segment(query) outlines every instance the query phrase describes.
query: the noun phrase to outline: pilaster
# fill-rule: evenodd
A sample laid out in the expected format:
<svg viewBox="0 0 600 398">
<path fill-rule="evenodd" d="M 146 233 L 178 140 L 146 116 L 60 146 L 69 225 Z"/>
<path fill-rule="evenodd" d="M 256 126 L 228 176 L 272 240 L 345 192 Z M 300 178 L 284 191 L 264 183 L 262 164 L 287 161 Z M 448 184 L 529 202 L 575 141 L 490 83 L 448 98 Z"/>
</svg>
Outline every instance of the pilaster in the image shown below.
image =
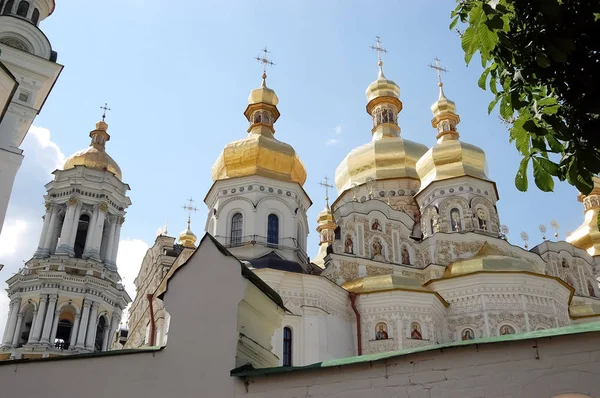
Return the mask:
<svg viewBox="0 0 600 398">
<path fill-rule="evenodd" d="M 60 237 L 61 243 L 59 247 L 57 248 L 56 253 L 61 253 L 68 254 L 72 256 L 74 254 L 73 245 L 71 237 L 74 229 L 74 224 L 78 224 L 75 219 L 75 215 L 78 205 L 78 200 L 75 198 L 71 198 L 67 203 L 67 209 L 63 223 Z M 76 227 L 75 230 L 76 233 Z"/>
</svg>

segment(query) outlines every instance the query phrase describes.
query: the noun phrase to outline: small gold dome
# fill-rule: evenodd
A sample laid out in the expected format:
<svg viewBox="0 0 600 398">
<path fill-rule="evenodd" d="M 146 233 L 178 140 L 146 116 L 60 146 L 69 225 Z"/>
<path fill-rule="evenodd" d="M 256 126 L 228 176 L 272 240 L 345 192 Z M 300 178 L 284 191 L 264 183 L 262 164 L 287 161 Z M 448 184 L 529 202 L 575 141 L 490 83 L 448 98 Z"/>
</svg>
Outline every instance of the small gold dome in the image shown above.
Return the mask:
<svg viewBox="0 0 600 398">
<path fill-rule="evenodd" d="M 182 246 L 189 248 L 195 248 L 195 243 L 197 239 L 196 235 L 191 231 L 190 226 L 190 220 L 188 217 L 188 220 L 187 229 L 181 232 L 179 236 L 179 241 Z"/>
<path fill-rule="evenodd" d="M 278 104 L 279 100 L 275 92 L 271 89 L 266 86 L 266 75 L 267 74 L 263 73 L 263 80 L 260 88 L 252 90 L 249 96 L 248 101 L 248 105 L 259 104 L 266 104 L 274 106 Z"/>
<path fill-rule="evenodd" d="M 393 81 L 386 78 L 383 72 L 382 67 L 382 63 L 380 60 L 379 65 L 379 74 L 377 80 L 371 83 L 366 90 L 366 94 L 369 105 L 375 100 L 382 97 L 394 99 L 399 102 L 400 93 L 400 89 L 398 85 Z M 370 110 L 368 106 L 367 110 L 370 114 Z M 401 109 L 401 104 L 400 106 L 399 112 Z"/>
<path fill-rule="evenodd" d="M 63 169 L 66 170 L 74 168 L 77 166 L 84 166 L 93 169 L 108 171 L 115 175 L 120 181 L 122 178 L 121 170 L 117 163 L 105 152 L 105 143 L 111 138 L 107 131 L 108 125 L 103 121 L 99 121 L 96 125 L 96 129 L 90 133 L 92 141 L 89 147 L 77 152 L 66 159 Z"/>
<path fill-rule="evenodd" d="M 302 186 L 306 180 L 306 171 L 302 162 L 292 146 L 273 137 L 275 131 L 273 126 L 279 115 L 277 108 L 278 99 L 274 91 L 266 87 L 265 79 L 267 75 L 263 74 L 263 80 L 262 87 L 252 91 L 248 100 L 249 104 L 244 113 L 250 123 L 247 137 L 227 144 L 212 168 L 212 176 L 213 182 L 223 179 L 257 175 L 284 181 L 296 182 Z"/>
<path fill-rule="evenodd" d="M 354 184 L 359 185 L 364 183 L 371 178 L 377 180 L 384 179 L 407 178 L 418 180 L 419 176 L 416 170 L 416 162 L 427 150 L 427 146 L 401 138 L 396 116 L 402 109 L 402 103 L 399 98 L 400 89 L 396 83 L 386 78 L 383 73 L 381 60 L 379 66 L 379 74 L 377 80 L 369 85 L 366 91 L 367 101 L 367 111 L 373 118 L 372 140 L 368 143 L 353 149 L 336 169 L 335 178 L 336 186 L 339 193 L 351 188 Z M 381 115 L 377 112 L 385 112 L 385 119 L 380 120 Z"/>
<path fill-rule="evenodd" d="M 316 228 L 323 227 L 328 227 L 332 225 L 334 229 L 335 227 L 335 223 L 332 212 L 328 203 L 327 203 L 324 209 L 318 214 L 317 219 L 318 227 Z"/>
<path fill-rule="evenodd" d="M 600 178 L 594 175 L 593 180 L 594 186 L 590 194 L 586 195 L 580 194 L 577 199 L 584 204 L 584 223 L 572 233 L 567 236 L 566 241 L 579 248 L 587 251 L 592 256 L 600 255 L 600 232 L 597 221 L 600 210 Z"/>
<path fill-rule="evenodd" d="M 437 101 L 431 107 L 433 113 L 432 126 L 438 130 L 437 143 L 426 152 L 417 162 L 416 169 L 421 181 L 420 192 L 433 182 L 463 176 L 470 176 L 485 180 L 489 180 L 487 176 L 487 165 L 484 151 L 479 147 L 459 141 L 459 135 L 456 126 L 460 121 L 460 117 L 456 113 L 456 107 L 454 102 L 446 98 L 440 82 L 440 95 Z"/>
<path fill-rule="evenodd" d="M 444 274 L 444 278 L 451 277 L 479 272 L 526 272 L 544 274 L 544 271 L 539 269 L 536 265 L 523 259 L 511 257 L 503 255 L 497 250 L 492 248 L 486 241 L 477 254 L 471 258 L 456 261 L 448 266 Z"/>
</svg>

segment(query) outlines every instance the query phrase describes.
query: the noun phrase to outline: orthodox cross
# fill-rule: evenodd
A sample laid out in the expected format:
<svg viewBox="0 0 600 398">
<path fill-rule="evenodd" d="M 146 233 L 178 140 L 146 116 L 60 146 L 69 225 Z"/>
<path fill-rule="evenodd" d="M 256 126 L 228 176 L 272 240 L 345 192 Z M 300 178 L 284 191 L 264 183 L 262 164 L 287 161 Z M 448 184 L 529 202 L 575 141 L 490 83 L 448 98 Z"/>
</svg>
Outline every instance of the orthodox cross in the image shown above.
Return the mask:
<svg viewBox="0 0 600 398">
<path fill-rule="evenodd" d="M 330 184 L 329 183 L 329 179 L 326 175 L 324 178 L 324 182 L 319 182 L 319 185 L 323 186 L 325 188 L 326 194 L 326 201 L 328 205 L 329 196 L 328 198 L 328 192 L 329 188 L 332 188 L 333 190 L 334 186 Z"/>
<path fill-rule="evenodd" d="M 371 45 L 370 48 L 377 51 L 378 56 L 378 60 L 381 65 L 382 61 L 381 53 L 385 53 L 389 52 L 385 48 L 381 47 L 381 43 L 380 38 L 379 36 L 376 36 L 376 45 Z"/>
<path fill-rule="evenodd" d="M 103 110 L 102 119 L 103 123 L 104 122 L 106 117 L 106 112 L 111 110 L 108 106 L 106 102 L 103 106 L 99 108 Z"/>
<path fill-rule="evenodd" d="M 261 57 L 259 56 L 255 57 L 256 61 L 263 64 L 263 73 L 266 74 L 267 65 L 268 66 L 272 66 L 276 65 L 271 61 L 273 60 L 268 59 L 268 54 L 270 53 L 267 49 L 266 47 L 261 51 L 265 54 Z"/>
<path fill-rule="evenodd" d="M 448 70 L 440 66 L 440 60 L 436 57 L 435 59 L 434 57 L 435 65 L 429 64 L 428 66 L 433 69 L 437 70 L 438 80 L 438 84 L 442 85 L 442 81 L 441 74 L 442 72 L 446 73 L 450 72 Z"/>
<path fill-rule="evenodd" d="M 194 206 L 193 207 L 193 203 L 196 202 L 191 197 L 185 201 L 189 202 L 190 203 L 183 206 L 182 207 L 182 208 L 188 211 L 188 224 L 189 224 L 191 217 L 192 212 L 196 212 L 200 210 Z"/>
</svg>

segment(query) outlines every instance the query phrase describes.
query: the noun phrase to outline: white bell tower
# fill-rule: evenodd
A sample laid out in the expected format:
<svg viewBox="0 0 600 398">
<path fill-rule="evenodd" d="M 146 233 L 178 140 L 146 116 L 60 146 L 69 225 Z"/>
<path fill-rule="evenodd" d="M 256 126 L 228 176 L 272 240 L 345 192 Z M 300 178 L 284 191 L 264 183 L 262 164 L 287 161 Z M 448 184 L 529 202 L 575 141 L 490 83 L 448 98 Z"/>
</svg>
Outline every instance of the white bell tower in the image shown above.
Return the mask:
<svg viewBox="0 0 600 398">
<path fill-rule="evenodd" d="M 0 233 L 3 224 L 15 177 L 24 158 L 20 147 L 36 115 L 40 112 L 63 67 L 57 63 L 57 55 L 46 36 L 39 28 L 39 24 L 55 10 L 55 0 L 0 0 L 0 169 Z"/>
</svg>

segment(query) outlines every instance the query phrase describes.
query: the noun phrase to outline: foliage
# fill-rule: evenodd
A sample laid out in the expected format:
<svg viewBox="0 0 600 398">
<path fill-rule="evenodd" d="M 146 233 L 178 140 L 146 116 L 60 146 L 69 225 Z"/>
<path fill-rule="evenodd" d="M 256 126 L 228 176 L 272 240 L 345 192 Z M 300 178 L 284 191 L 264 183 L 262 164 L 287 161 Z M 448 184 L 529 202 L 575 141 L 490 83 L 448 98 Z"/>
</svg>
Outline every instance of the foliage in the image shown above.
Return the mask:
<svg viewBox="0 0 600 398">
<path fill-rule="evenodd" d="M 484 70 L 477 84 L 483 89 L 488 88 L 494 96 L 488 108 L 489 113 L 498 105 L 501 118 L 510 125 L 510 139 L 523 157 L 515 178 L 515 186 L 522 191 L 528 190 L 527 168 L 532 165 L 535 185 L 543 191 L 552 191 L 554 187 L 553 176 L 567 181 L 584 193 L 589 193 L 593 187 L 592 176 L 600 171 L 600 0 L 459 0 L 452 16 L 451 30 L 460 22 L 466 25 L 461 39 L 466 63 L 470 63 L 475 53 L 479 52 Z"/>
</svg>

